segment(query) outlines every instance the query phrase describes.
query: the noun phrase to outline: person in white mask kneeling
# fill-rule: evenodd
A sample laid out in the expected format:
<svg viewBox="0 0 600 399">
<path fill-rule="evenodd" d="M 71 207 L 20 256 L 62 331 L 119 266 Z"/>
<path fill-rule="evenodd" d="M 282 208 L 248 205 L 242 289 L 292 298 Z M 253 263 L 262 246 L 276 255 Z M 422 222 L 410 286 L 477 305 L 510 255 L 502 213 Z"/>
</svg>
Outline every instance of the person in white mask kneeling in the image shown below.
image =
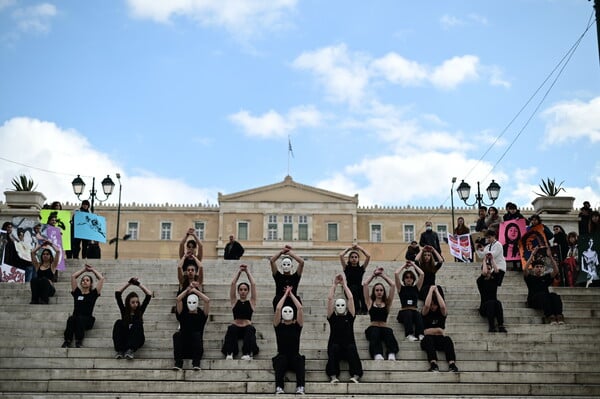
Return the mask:
<svg viewBox="0 0 600 399">
<path fill-rule="evenodd" d="M 173 344 L 175 364 L 172 370 L 181 370 L 183 367 L 183 358 L 192 358 L 192 366 L 194 370 L 200 370 L 200 363 L 203 353 L 203 332 L 209 314 L 210 304 L 210 299 L 203 293 L 196 288 L 190 286 L 177 296 L 176 315 L 180 325 L 180 330 L 173 335 Z M 201 298 L 203 302 L 203 307 L 201 311 L 199 309 L 199 301 Z M 183 303 L 184 299 L 186 300 L 186 309 Z"/>
<path fill-rule="evenodd" d="M 277 347 L 277 355 L 272 358 L 272 364 L 275 372 L 276 394 L 284 393 L 284 378 L 287 370 L 295 371 L 296 376 L 296 394 L 304 394 L 305 376 L 305 357 L 299 353 L 300 339 L 301 332 L 303 325 L 303 312 L 302 305 L 292 291 L 292 287 L 288 286 L 276 306 L 273 322 L 276 335 Z M 283 305 L 288 298 L 292 301 L 296 309 L 295 312 L 291 306 Z"/>
<path fill-rule="evenodd" d="M 354 383 L 358 383 L 363 374 L 362 364 L 357 349 L 354 333 L 355 307 L 352 293 L 347 284 L 344 274 L 338 274 L 335 277 L 328 296 L 327 317 L 330 327 L 330 334 L 328 344 L 328 361 L 326 367 L 326 372 L 330 379 L 330 383 L 339 383 L 340 361 L 344 359 L 348 361 L 350 381 Z M 335 299 L 335 291 L 338 284 L 342 286 L 346 299 L 341 298 Z"/>
</svg>

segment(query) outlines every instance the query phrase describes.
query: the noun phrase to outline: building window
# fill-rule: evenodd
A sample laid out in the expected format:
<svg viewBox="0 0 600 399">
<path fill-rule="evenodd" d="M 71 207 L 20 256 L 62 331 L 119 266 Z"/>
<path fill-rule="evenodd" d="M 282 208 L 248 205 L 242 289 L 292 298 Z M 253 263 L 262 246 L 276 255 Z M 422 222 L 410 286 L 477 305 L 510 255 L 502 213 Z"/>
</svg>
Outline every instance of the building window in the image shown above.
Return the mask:
<svg viewBox="0 0 600 399">
<path fill-rule="evenodd" d="M 298 240 L 305 241 L 309 240 L 308 239 L 308 224 L 299 224 L 298 227 Z"/>
<path fill-rule="evenodd" d="M 306 215 L 299 215 L 298 218 L 298 223 L 301 224 L 308 224 L 308 216 Z"/>
<path fill-rule="evenodd" d="M 163 240 L 171 240 L 171 236 L 172 224 L 171 222 L 161 222 L 160 239 Z"/>
<path fill-rule="evenodd" d="M 277 215 L 268 215 L 268 223 L 271 224 L 276 224 L 277 222 Z"/>
<path fill-rule="evenodd" d="M 328 223 L 327 228 L 327 235 L 328 241 L 338 241 L 338 224 L 336 223 Z"/>
<path fill-rule="evenodd" d="M 131 240 L 138 240 L 139 235 L 139 222 L 135 221 L 136 222 L 128 222 L 127 227 L 127 233 L 130 237 L 128 238 Z"/>
<path fill-rule="evenodd" d="M 448 226 L 446 225 L 436 225 L 436 228 L 440 244 L 441 243 L 447 243 L 447 238 Z"/>
<path fill-rule="evenodd" d="M 371 224 L 370 229 L 371 227 L 371 242 L 381 242 L 382 240 L 382 225 L 380 224 Z"/>
<path fill-rule="evenodd" d="M 268 231 L 267 240 L 277 240 L 278 237 L 277 236 L 278 227 L 276 223 L 269 223 L 267 227 L 268 227 Z"/>
<path fill-rule="evenodd" d="M 238 230 L 237 234 L 238 240 L 248 240 L 248 222 L 238 222 Z"/>
<path fill-rule="evenodd" d="M 194 224 L 195 231 L 197 236 L 200 240 L 204 240 L 205 234 L 205 222 L 199 221 L 195 221 Z"/>
<path fill-rule="evenodd" d="M 293 222 L 293 216 L 291 215 L 284 215 L 284 219 L 283 223 L 286 224 L 292 224 Z"/>
<path fill-rule="evenodd" d="M 476 233 L 476 224 L 472 224 L 468 227 L 470 228 L 470 232 L 471 234 Z"/>
<path fill-rule="evenodd" d="M 293 239 L 293 226 L 290 222 L 289 224 L 284 223 L 283 226 L 283 240 L 286 241 L 292 241 Z"/>
<path fill-rule="evenodd" d="M 415 229 L 414 225 L 408 225 L 408 224 L 403 226 L 404 230 L 404 242 L 411 242 L 415 240 Z"/>
</svg>

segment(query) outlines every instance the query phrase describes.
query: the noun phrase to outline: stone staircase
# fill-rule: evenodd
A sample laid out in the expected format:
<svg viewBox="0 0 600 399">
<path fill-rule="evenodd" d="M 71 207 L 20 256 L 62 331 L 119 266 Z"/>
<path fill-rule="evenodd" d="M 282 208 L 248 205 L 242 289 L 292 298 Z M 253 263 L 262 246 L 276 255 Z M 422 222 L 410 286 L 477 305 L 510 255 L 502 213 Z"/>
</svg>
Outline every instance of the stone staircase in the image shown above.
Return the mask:
<svg viewBox="0 0 600 399">
<path fill-rule="evenodd" d="M 29 285 L 0 284 L 0 328 L 3 333 L 0 345 L 0 397 L 20 399 L 29 398 L 181 398 L 274 397 L 274 381 L 271 358 L 275 353 L 275 336 L 272 324 L 272 299 L 274 288 L 268 261 L 247 261 L 258 283 L 259 306 L 253 318 L 261 351 L 252 361 L 224 360 L 220 350 L 225 331 L 232 318 L 228 298 L 228 287 L 239 261 L 208 260 L 204 262 L 205 292 L 211 299 L 211 315 L 205 331 L 205 353 L 201 371 L 192 371 L 188 359 L 182 372 L 172 371 L 172 335 L 178 326 L 175 316 L 170 313 L 177 287 L 175 261 L 153 260 L 98 260 L 93 263 L 106 277 L 103 294 L 96 304 L 96 326 L 86 334 L 83 348 L 60 349 L 65 322 L 72 309 L 69 275 L 81 265 L 71 262 L 56 284 L 57 294 L 48 305 L 30 305 Z M 306 397 L 332 398 L 381 396 L 421 398 L 437 396 L 447 398 L 557 397 L 600 398 L 600 345 L 599 290 L 557 288 L 564 301 L 566 325 L 558 326 L 543 325 L 541 313 L 525 307 L 526 288 L 520 273 L 508 272 L 498 294 L 504 305 L 508 334 L 487 333 L 487 323 L 478 315 L 479 298 L 475 283 L 479 266 L 448 263 L 439 271 L 437 280 L 444 288 L 449 309 L 447 332 L 455 342 L 460 373 L 448 373 L 446 363 L 440 353 L 440 373 L 427 373 L 428 364 L 419 344 L 404 340 L 403 328 L 394 319 L 400 304 L 396 298 L 389 321 L 401 346 L 397 362 L 369 360 L 367 343 L 363 332 L 368 324 L 368 316 L 358 316 L 354 328 L 365 373 L 360 384 L 346 383 L 349 377 L 343 363 L 339 384 L 331 385 L 325 373 L 328 326 L 325 315 L 326 298 L 333 276 L 341 270 L 338 262 L 318 262 L 308 261 L 299 289 L 305 308 L 305 323 L 300 351 L 307 357 Z M 113 323 L 119 316 L 113 292 L 134 274 L 156 293 L 145 314 L 146 342 L 132 361 L 114 359 L 111 336 Z M 399 263 L 379 262 L 391 274 Z M 295 383 L 291 373 L 285 390 L 292 393 Z"/>
</svg>

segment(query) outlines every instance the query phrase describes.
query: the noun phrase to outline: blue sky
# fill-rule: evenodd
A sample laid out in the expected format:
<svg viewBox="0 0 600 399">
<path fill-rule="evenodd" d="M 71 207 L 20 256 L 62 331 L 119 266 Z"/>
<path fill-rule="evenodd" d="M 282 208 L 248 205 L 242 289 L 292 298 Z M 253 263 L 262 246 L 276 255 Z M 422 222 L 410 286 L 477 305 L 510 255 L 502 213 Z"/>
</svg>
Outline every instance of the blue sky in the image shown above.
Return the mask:
<svg viewBox="0 0 600 399">
<path fill-rule="evenodd" d="M 69 182 L 80 173 L 90 188 L 92 179 L 122 173 L 123 202 L 149 203 L 216 204 L 218 193 L 227 194 L 280 181 L 289 173 L 298 182 L 350 195 L 359 194 L 360 205 L 448 205 L 452 176 L 485 188 L 493 178 L 502 186 L 499 205 L 512 201 L 528 207 L 542 178 L 555 178 L 580 205 L 585 199 L 600 207 L 600 70 L 592 3 L 586 0 L 541 0 L 421 2 L 398 1 L 208 0 L 122 0 L 49 2 L 0 0 L 0 188 L 9 190 L 11 178 L 22 172 L 34 178 L 49 200 L 76 201 Z M 541 88 L 521 114 L 508 126 L 537 89 Z M 288 139 L 292 145 L 294 157 L 289 159 Z M 574 53 L 567 53 L 583 35 Z"/>
</svg>

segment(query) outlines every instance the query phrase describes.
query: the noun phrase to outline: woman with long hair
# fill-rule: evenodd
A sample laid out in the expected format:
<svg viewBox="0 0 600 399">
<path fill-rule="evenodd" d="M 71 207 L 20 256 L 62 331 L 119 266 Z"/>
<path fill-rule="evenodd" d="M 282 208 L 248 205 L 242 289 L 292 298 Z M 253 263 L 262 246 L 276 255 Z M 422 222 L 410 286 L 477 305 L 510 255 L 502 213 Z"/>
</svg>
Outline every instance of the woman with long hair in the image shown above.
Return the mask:
<svg viewBox="0 0 600 399">
<path fill-rule="evenodd" d="M 31 304 L 49 304 L 49 297 L 53 297 L 56 292 L 53 281 L 57 266 L 59 257 L 54 255 L 60 250 L 52 243 L 48 241 L 43 243 L 43 245 L 47 245 L 54 249 L 54 254 L 51 249 L 46 247 L 41 250 L 40 260 L 38 260 L 37 253 L 42 247 L 39 243 L 35 248 L 31 250 L 31 259 L 36 272 L 34 278 L 30 281 L 31 293 Z"/>
<path fill-rule="evenodd" d="M 363 289 L 367 307 L 371 322 L 369 327 L 365 331 L 366 338 L 369 342 L 369 352 L 372 359 L 377 360 L 384 360 L 384 343 L 387 350 L 387 356 L 388 360 L 396 360 L 396 354 L 399 350 L 398 343 L 391 328 L 387 326 L 387 319 L 393 302 L 395 287 L 394 283 L 384 272 L 383 267 L 378 267 L 373 273 L 363 284 Z M 382 282 L 375 283 L 369 295 L 369 284 L 377 277 L 381 278 L 388 284 L 389 296 Z"/>
<path fill-rule="evenodd" d="M 125 285 L 115 292 L 115 298 L 121 314 L 121 318 L 115 321 L 113 328 L 113 342 L 116 353 L 115 358 L 120 359 L 125 358 L 131 361 L 134 357 L 134 353 L 145 343 L 145 337 L 143 323 L 143 315 L 152 297 L 152 291 L 142 284 L 137 277 L 131 277 Z M 137 286 L 144 292 L 145 296 L 143 303 L 140 304 L 138 293 L 134 291 L 129 292 L 124 303 L 122 297 L 123 292 L 131 285 Z"/>
<path fill-rule="evenodd" d="M 401 304 L 401 308 L 398 313 L 397 318 L 398 322 L 403 324 L 406 339 L 413 342 L 420 341 L 423 337 L 423 330 L 424 330 L 422 317 L 417 307 L 419 291 L 423 285 L 424 275 L 423 271 L 413 262 L 407 261 L 405 265 L 398 269 L 395 273 L 395 278 L 396 286 Z"/>
<path fill-rule="evenodd" d="M 230 302 L 234 318 L 233 322 L 228 328 L 223 343 L 222 352 L 228 360 L 232 359 L 239 353 L 238 342 L 238 338 L 243 340 L 241 360 L 251 360 L 259 351 L 256 341 L 256 330 L 251 321 L 252 315 L 256 308 L 257 294 L 255 281 L 246 264 L 241 264 L 230 285 Z M 246 274 L 248 282 L 242 282 L 238 283 L 242 273 Z"/>
<path fill-rule="evenodd" d="M 367 314 L 367 309 L 364 294 L 362 288 L 362 284 L 363 276 L 370 261 L 370 254 L 363 248 L 357 244 L 353 244 L 352 246 L 347 248 L 339 254 L 340 261 L 346 278 L 347 285 L 352 293 L 355 311 L 359 314 Z M 359 252 L 363 254 L 365 258 L 364 262 L 361 266 Z M 347 253 L 347 261 L 345 257 Z"/>
<path fill-rule="evenodd" d="M 420 250 L 415 259 L 415 263 L 423 270 L 424 278 L 422 286 L 419 292 L 419 299 L 424 301 L 429 291 L 429 287 L 436 284 L 436 278 L 435 276 L 437 272 L 443 265 L 444 259 L 436 249 L 431 246 L 425 246 Z"/>
</svg>

